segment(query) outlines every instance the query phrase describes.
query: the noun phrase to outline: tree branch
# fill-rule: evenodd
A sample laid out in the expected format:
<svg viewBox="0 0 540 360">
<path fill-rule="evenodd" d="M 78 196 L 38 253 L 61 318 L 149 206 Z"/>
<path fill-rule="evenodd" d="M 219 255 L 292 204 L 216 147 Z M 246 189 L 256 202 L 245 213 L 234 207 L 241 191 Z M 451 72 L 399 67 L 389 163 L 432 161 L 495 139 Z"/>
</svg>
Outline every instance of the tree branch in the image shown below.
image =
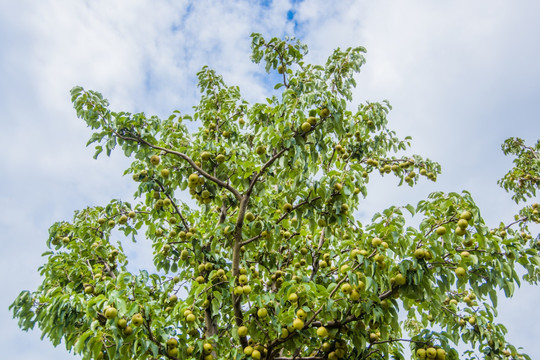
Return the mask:
<svg viewBox="0 0 540 360">
<path fill-rule="evenodd" d="M 428 342 L 424 341 L 408 339 L 387 339 L 389 340 L 386 340 L 376 341 L 371 344 L 380 344 L 394 342 L 402 341 L 403 342 L 411 342 L 424 344 Z"/>
<path fill-rule="evenodd" d="M 318 247 L 315 253 L 313 256 L 312 268 L 312 272 L 310 277 L 310 281 L 314 281 L 313 280 L 319 268 L 319 262 L 318 264 L 319 256 L 319 252 L 323 245 L 325 240 L 325 228 L 323 228 L 320 235 Z"/>
<path fill-rule="evenodd" d="M 239 275 L 240 256 L 242 243 L 242 228 L 247 205 L 249 201 L 249 197 L 245 196 L 241 196 L 239 207 L 238 216 L 234 233 L 234 238 L 232 262 L 232 274 L 236 279 Z M 238 327 L 243 326 L 243 312 L 241 306 L 241 296 L 236 296 L 233 291 L 232 297 L 233 301 L 233 307 L 235 318 L 235 322 Z M 243 348 L 244 347 L 248 346 L 247 337 L 240 337 L 240 342 Z"/>
<path fill-rule="evenodd" d="M 158 346 L 159 352 L 164 354 L 167 358 L 175 360 L 179 359 L 166 353 L 168 352 L 164 349 L 162 344 L 155 338 L 152 332 L 150 324 L 151 322 L 151 318 L 149 317 L 146 322 L 145 320 L 144 322 L 144 326 L 148 332 L 148 336 L 149 340 Z"/>
<path fill-rule="evenodd" d="M 250 196 L 253 189 L 256 183 L 260 177 L 284 152 L 288 150 L 288 148 L 283 148 L 283 149 L 274 155 L 266 162 L 258 173 L 253 177 L 247 190 L 245 194 L 248 198 Z"/>
<path fill-rule="evenodd" d="M 524 216 L 526 217 L 523 217 L 513 222 L 506 226 L 505 227 L 504 229 L 506 230 L 517 223 L 528 220 L 528 217 Z"/>
<path fill-rule="evenodd" d="M 262 236 L 262 234 L 260 234 L 254 237 L 249 239 L 242 242 L 241 245 L 242 246 L 246 245 L 261 238 Z"/>
<path fill-rule="evenodd" d="M 101 257 L 98 254 L 98 261 L 104 265 L 105 270 L 109 276 L 110 276 L 114 279 L 116 279 L 116 275 L 115 274 L 108 263 Z"/>
<path fill-rule="evenodd" d="M 127 141 L 134 141 L 145 145 L 154 149 L 163 151 L 167 153 L 175 155 L 183 159 L 190 164 L 192 168 L 198 172 L 204 177 L 215 183 L 221 187 L 229 190 L 239 201 L 243 196 L 233 187 L 229 184 L 210 174 L 203 170 L 201 167 L 197 166 L 193 160 L 185 154 L 174 150 L 152 144 L 142 138 L 138 137 L 123 136 L 113 129 L 112 131 L 119 137 Z"/>
<path fill-rule="evenodd" d="M 276 224 L 278 224 L 282 221 L 291 213 L 300 207 L 304 205 L 317 200 L 321 198 L 321 196 L 318 196 L 310 200 L 308 195 L 308 199 L 301 202 L 294 206 L 293 207 L 291 211 L 282 215 L 277 221 Z"/>
<path fill-rule="evenodd" d="M 530 151 L 536 160 L 540 160 L 536 151 L 534 148 L 527 146 L 526 146 L 523 144 L 520 145 L 525 149 Z"/>
<path fill-rule="evenodd" d="M 211 306 L 208 306 L 205 310 L 205 323 L 207 330 L 207 335 L 210 337 L 218 334 L 218 327 L 216 322 L 213 317 L 212 310 Z M 220 216 L 218 221 L 218 225 L 223 224 L 226 219 L 226 212 L 227 208 L 225 202 L 223 202 L 220 212 Z M 228 281 L 223 281 L 212 285 L 204 290 L 197 295 L 199 296 L 209 290 L 219 285 L 227 282 Z"/>
</svg>

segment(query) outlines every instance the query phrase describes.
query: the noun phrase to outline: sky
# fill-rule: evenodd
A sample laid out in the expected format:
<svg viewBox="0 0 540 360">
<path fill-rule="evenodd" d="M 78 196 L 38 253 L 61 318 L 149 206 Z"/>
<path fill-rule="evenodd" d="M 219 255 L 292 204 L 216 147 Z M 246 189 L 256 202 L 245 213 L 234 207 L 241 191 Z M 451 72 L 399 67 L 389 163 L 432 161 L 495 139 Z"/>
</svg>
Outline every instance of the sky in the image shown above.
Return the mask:
<svg viewBox="0 0 540 360">
<path fill-rule="evenodd" d="M 93 149 L 84 147 L 91 131 L 77 118 L 70 102 L 69 90 L 76 85 L 102 92 L 114 109 L 166 117 L 176 109 L 188 114 L 197 102 L 196 73 L 205 64 L 222 74 L 227 84 L 238 85 L 249 102 L 263 101 L 273 91 L 263 68 L 250 62 L 250 33 L 259 32 L 266 36 L 296 36 L 310 47 L 307 61 L 323 64 L 333 49 L 359 45 L 367 48 L 366 63 L 357 79 L 354 102 L 389 100 L 393 107 L 389 117 L 390 126 L 401 136 L 411 135 L 413 139 L 412 151 L 440 162 L 444 171 L 436 183 L 424 182 L 413 189 L 397 188 L 395 178 L 373 179 L 359 215 L 364 219 L 392 204 L 417 203 L 433 191 L 470 191 L 490 226 L 510 221 L 518 208 L 496 182 L 511 167 L 511 159 L 503 156 L 499 146 L 508 137 L 517 135 L 531 144 L 540 137 L 540 121 L 536 112 L 540 99 L 540 22 L 536 21 L 540 10 L 540 1 L 405 1 L 250 0 L 213 1 L 117 0 L 69 1 L 53 0 L 0 0 L 0 151 L 5 155 L 0 158 L 0 285 L 0 344 L 3 359 L 75 359 L 61 345 L 57 348 L 42 340 L 38 331 L 20 332 L 7 307 L 22 289 L 35 289 L 41 281 L 36 269 L 43 264 L 47 230 L 55 221 L 70 219 L 76 209 L 107 203 L 112 197 L 131 201 L 135 185 L 123 172 L 129 163 L 119 153 L 93 160 Z M 540 336 L 540 287 L 522 286 L 512 299 L 500 301 L 498 321 L 507 324 L 509 341 L 526 349 L 533 359 L 540 357 L 536 341 Z M 143 242 L 127 247 L 134 266 L 151 266 L 150 247 Z"/>
</svg>

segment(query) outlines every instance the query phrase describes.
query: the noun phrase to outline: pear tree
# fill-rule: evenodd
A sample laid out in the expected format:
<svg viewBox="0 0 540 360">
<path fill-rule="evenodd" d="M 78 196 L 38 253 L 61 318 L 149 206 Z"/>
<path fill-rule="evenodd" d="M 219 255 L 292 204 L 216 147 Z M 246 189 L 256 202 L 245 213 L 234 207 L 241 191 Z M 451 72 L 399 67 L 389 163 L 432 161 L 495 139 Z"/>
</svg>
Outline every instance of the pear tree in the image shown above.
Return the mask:
<svg viewBox="0 0 540 360">
<path fill-rule="evenodd" d="M 132 162 L 125 172 L 138 184 L 133 203 L 115 199 L 106 205 L 77 210 L 72 220 L 56 222 L 49 230 L 45 264 L 39 269 L 43 281 L 36 291 L 22 291 L 10 307 L 22 330 L 38 328 L 43 337 L 86 359 L 261 359 L 274 360 L 403 359 L 408 354 L 417 359 L 531 359 L 505 339 L 506 328 L 495 321 L 498 295 L 511 296 L 522 281 L 537 284 L 540 272 L 539 240 L 531 225 L 540 221 L 538 204 L 529 204 L 540 184 L 540 143 L 529 147 L 520 139 L 508 139 L 502 147 L 505 153 L 515 156 L 514 167 L 499 183 L 525 206 L 514 220 L 488 227 L 469 192 L 433 193 L 416 205 L 395 205 L 375 214 L 370 222 L 357 219 L 370 183 L 383 176 L 395 176 L 397 186 L 414 186 L 419 182 L 436 181 L 441 169 L 438 163 L 410 152 L 410 137 L 400 138 L 388 125 L 389 102 L 367 102 L 350 109 L 357 75 L 365 61 L 363 47 L 336 49 L 322 66 L 304 62 L 308 47 L 293 38 L 265 40 L 260 34 L 252 34 L 252 61 L 263 64 L 270 79 L 277 80 L 273 94 L 262 103 L 251 104 L 242 98 L 238 87 L 225 85 L 222 77 L 206 66 L 197 75 L 201 98 L 191 114 L 175 111 L 167 118 L 111 110 L 108 101 L 98 92 L 76 87 L 70 92 L 76 113 L 93 131 L 88 144 L 96 144 L 96 155 L 121 150 Z M 121 238 L 152 242 L 154 268 L 130 273 Z"/>
</svg>

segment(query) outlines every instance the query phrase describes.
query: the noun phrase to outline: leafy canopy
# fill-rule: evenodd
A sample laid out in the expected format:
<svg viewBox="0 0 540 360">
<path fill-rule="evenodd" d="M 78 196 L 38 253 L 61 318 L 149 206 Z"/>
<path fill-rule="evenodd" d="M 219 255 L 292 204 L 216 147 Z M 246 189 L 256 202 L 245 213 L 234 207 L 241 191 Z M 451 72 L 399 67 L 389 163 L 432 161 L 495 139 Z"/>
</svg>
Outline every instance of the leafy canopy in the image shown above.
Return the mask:
<svg viewBox="0 0 540 360">
<path fill-rule="evenodd" d="M 217 73 L 205 66 L 198 74 L 201 99 L 191 115 L 175 111 L 167 120 L 141 113 L 113 112 L 101 94 L 75 86 L 71 93 L 75 110 L 93 131 L 88 144 L 97 143 L 95 158 L 105 149 L 106 155 L 119 148 L 133 161 L 126 171 L 139 184 L 133 204 L 115 199 L 103 207 L 94 207 L 75 212 L 74 220 L 58 222 L 49 229 L 47 262 L 39 269 L 44 281 L 35 292 L 22 291 L 11 307 L 23 331 L 37 326 L 54 345 L 64 342 L 67 349 L 91 359 L 403 359 L 406 346 L 420 359 L 458 359 L 457 344 L 464 343 L 470 347 L 461 358 L 528 358 L 505 340 L 506 327 L 495 323 L 498 290 L 511 297 L 520 280 L 514 266 L 519 263 L 525 270 L 525 280 L 536 284 L 539 274 L 538 244 L 528 230 L 530 221 L 539 221 L 537 204 L 524 207 L 515 222 L 489 229 L 469 193 L 434 193 L 417 205 L 393 206 L 375 215 L 370 223 L 363 224 L 353 216 L 367 194 L 367 185 L 372 177 L 394 175 L 399 184 L 412 186 L 423 179 L 436 180 L 441 166 L 423 157 L 407 154 L 410 138 L 400 139 L 388 126 L 389 103 L 368 102 L 350 110 L 355 77 L 365 61 L 363 48 L 336 49 L 323 66 L 304 63 L 307 47 L 294 39 L 264 39 L 260 34 L 252 34 L 252 61 L 264 64 L 267 73 L 280 75 L 276 94 L 263 103 L 248 104 L 235 86 L 227 86 Z M 538 147 L 526 147 L 521 139 L 509 139 L 504 146 L 504 152 L 517 155 L 516 166 L 500 183 L 515 194 L 516 201 L 533 196 L 539 184 Z M 155 270 L 130 273 L 121 243 L 110 242 L 116 231 L 133 238 L 144 237 L 152 242 Z M 418 226 L 407 226 L 404 211 L 420 218 Z M 397 319 L 400 310 L 405 320 Z"/>
</svg>

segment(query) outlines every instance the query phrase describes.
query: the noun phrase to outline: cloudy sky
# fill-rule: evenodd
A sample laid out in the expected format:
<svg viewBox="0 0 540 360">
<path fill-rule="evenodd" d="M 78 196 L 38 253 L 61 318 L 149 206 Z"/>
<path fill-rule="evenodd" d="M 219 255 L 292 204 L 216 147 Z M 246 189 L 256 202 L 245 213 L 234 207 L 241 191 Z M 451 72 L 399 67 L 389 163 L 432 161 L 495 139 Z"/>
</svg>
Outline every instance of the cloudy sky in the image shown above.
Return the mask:
<svg viewBox="0 0 540 360">
<path fill-rule="evenodd" d="M 540 2 L 536 1 L 331 1 L 323 0 L 209 1 L 113 0 L 73 1 L 49 0 L 0 0 L 0 144 L 2 152 L 0 186 L 0 277 L 2 292 L 0 299 L 0 348 L 5 359 L 74 359 L 64 349 L 39 340 L 39 332 L 22 333 L 6 308 L 22 289 L 35 289 L 40 282 L 36 269 L 42 264 L 48 227 L 55 221 L 71 218 L 74 210 L 90 205 L 104 204 L 112 198 L 132 199 L 134 183 L 121 175 L 128 163 L 119 154 L 93 161 L 93 149 L 83 146 L 91 133 L 75 115 L 70 102 L 69 89 L 76 84 L 102 92 L 116 109 L 165 116 L 177 109 L 188 113 L 198 99 L 194 74 L 205 64 L 218 70 L 229 84 L 238 85 L 249 101 L 262 101 L 269 92 L 263 69 L 249 62 L 250 32 L 260 32 L 267 36 L 295 35 L 310 46 L 309 61 L 322 63 L 334 48 L 361 45 L 367 47 L 367 63 L 358 79 L 355 102 L 389 99 L 394 108 L 390 116 L 391 127 L 401 135 L 413 136 L 413 151 L 439 161 L 444 168 L 437 184 L 425 183 L 413 190 L 395 187 L 395 179 L 372 180 L 370 197 L 364 203 L 362 214 L 365 218 L 391 204 L 415 203 L 434 190 L 455 191 L 470 190 L 491 226 L 510 220 L 517 208 L 496 182 L 511 165 L 499 150 L 501 142 L 510 135 L 525 138 L 530 144 L 540 137 L 540 121 L 537 110 L 540 99 Z M 523 286 L 513 299 L 501 301 L 499 321 L 506 323 L 512 343 L 525 347 L 532 358 L 540 358 L 540 316 L 538 310 L 540 287 Z M 135 265 L 144 266 L 149 262 L 148 245 L 129 248 Z"/>
</svg>

